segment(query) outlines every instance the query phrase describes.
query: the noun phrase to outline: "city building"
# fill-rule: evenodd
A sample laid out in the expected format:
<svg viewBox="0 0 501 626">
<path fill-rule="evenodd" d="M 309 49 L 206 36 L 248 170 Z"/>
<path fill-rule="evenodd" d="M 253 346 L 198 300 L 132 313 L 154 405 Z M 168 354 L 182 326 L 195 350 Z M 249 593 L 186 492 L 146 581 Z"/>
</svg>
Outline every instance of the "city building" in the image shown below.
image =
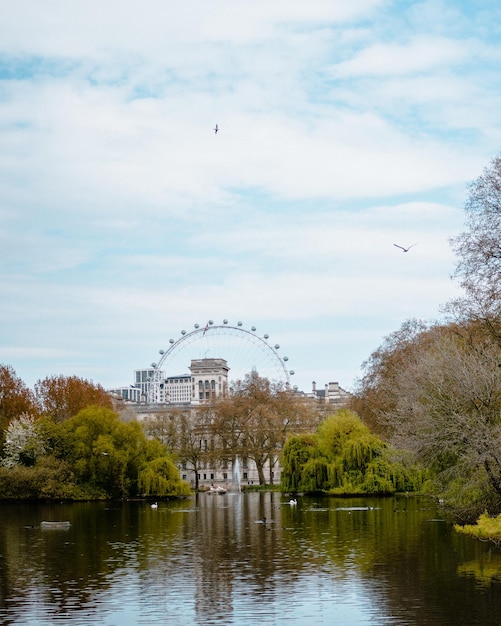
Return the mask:
<svg viewBox="0 0 501 626">
<path fill-rule="evenodd" d="M 193 359 L 190 366 L 192 385 L 192 389 L 191 404 L 200 404 L 221 397 L 225 397 L 228 393 L 228 376 L 229 368 L 225 359 L 219 359 L 206 358 L 204 359 Z"/>
<path fill-rule="evenodd" d="M 113 397 L 121 401 L 122 405 L 121 411 L 123 419 L 134 419 L 138 421 L 161 419 L 169 420 L 175 415 L 183 414 L 189 417 L 194 415 L 198 407 L 215 399 L 228 396 L 231 392 L 228 381 L 230 369 L 226 360 L 221 358 L 191 359 L 190 373 L 168 376 L 152 367 L 143 369 L 134 370 L 135 385 L 109 390 Z M 198 482 L 193 468 L 184 463 L 178 466 L 182 479 L 188 481 L 193 486 L 197 483 L 202 487 L 217 484 L 234 489 L 237 480 L 242 486 L 259 484 L 259 476 L 254 461 L 242 457 L 238 464 L 238 480 L 234 472 L 236 459 L 221 462 L 218 466 L 208 462 L 198 469 Z M 311 392 L 305 392 L 295 389 L 291 391 L 305 401 L 314 403 L 326 411 L 339 409 L 345 406 L 350 396 L 337 382 L 331 382 L 318 389 L 314 381 Z M 268 462 L 265 468 L 265 476 L 270 484 L 280 483 L 281 466 L 277 457 Z M 211 444 L 208 435 L 200 432 L 200 449 L 207 449 Z M 153 396 L 157 402 L 148 402 Z M 154 393 L 151 386 L 155 385 Z"/>
</svg>

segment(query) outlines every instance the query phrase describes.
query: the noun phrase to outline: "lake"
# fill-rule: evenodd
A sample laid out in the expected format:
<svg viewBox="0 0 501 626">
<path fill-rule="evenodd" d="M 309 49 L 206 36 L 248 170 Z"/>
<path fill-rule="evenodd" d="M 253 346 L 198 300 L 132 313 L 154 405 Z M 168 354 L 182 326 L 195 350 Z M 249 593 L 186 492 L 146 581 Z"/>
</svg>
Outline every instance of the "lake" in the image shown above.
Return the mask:
<svg viewBox="0 0 501 626">
<path fill-rule="evenodd" d="M 186 500 L 159 502 L 156 510 L 144 501 L 119 503 L 0 504 L 0 624 L 21 626 L 86 625 L 125 626 L 143 624 L 191 625 L 312 624 L 360 625 L 501 625 L 501 549 L 457 533 L 443 519 L 432 500 L 417 498 L 299 498 L 295 506 L 277 492 L 221 495 L 200 494 Z M 70 520 L 70 528 L 44 529 L 40 522 Z"/>
</svg>

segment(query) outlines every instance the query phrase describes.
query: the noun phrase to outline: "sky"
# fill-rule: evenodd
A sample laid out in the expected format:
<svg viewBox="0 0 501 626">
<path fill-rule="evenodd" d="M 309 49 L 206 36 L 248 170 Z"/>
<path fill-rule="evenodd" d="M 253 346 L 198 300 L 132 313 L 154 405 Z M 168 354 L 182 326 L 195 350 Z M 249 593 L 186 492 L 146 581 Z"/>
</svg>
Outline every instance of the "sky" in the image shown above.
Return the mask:
<svg viewBox="0 0 501 626">
<path fill-rule="evenodd" d="M 189 0 L 181 2 L 139 0 L 0 0 L 0 363 L 10 365 L 29 387 L 50 375 L 75 375 L 110 388 L 133 383 L 133 371 L 158 360 L 158 350 L 207 321 L 251 328 L 279 343 L 294 373 L 293 384 L 304 391 L 334 381 L 352 391 L 368 356 L 407 319 L 438 320 L 444 303 L 460 293 L 449 240 L 464 229 L 468 187 L 498 153 L 501 143 L 501 6 L 497 0 L 426 0 L 422 2 L 381 0 Z M 392 244 L 416 245 L 406 254 Z"/>
</svg>

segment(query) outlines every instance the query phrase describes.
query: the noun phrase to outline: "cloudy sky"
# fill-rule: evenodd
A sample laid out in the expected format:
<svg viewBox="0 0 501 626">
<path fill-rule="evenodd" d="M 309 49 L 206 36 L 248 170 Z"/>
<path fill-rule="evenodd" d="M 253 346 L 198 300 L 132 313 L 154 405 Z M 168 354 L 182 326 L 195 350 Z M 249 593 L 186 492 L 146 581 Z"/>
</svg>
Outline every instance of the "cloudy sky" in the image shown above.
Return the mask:
<svg viewBox="0 0 501 626">
<path fill-rule="evenodd" d="M 0 363 L 9 364 L 29 386 L 52 374 L 77 375 L 109 387 L 133 383 L 133 369 L 148 366 L 179 332 L 210 320 L 249 327 L 279 343 L 295 372 L 294 384 L 305 390 L 334 380 L 351 390 L 365 358 L 408 318 L 437 319 L 441 305 L 458 293 L 449 238 L 462 231 L 467 187 L 499 152 L 501 141 L 501 6 L 497 0 L 468 1 L 338 0 L 140 0 L 18 0 L 3 3 L 0 37 Z M 406 254 L 392 245 L 418 244 Z"/>
</svg>

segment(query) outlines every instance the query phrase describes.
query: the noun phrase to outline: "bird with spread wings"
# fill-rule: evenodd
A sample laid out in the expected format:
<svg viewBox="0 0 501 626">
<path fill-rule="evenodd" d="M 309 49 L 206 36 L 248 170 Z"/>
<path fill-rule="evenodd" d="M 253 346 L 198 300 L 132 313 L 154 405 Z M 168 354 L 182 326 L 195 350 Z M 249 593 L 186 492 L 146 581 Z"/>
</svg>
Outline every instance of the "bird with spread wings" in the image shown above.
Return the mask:
<svg viewBox="0 0 501 626">
<path fill-rule="evenodd" d="M 400 245 L 394 243 L 393 245 L 398 248 L 400 248 L 403 252 L 407 252 L 413 247 L 417 245 L 417 243 L 413 244 L 407 248 Z"/>
</svg>

